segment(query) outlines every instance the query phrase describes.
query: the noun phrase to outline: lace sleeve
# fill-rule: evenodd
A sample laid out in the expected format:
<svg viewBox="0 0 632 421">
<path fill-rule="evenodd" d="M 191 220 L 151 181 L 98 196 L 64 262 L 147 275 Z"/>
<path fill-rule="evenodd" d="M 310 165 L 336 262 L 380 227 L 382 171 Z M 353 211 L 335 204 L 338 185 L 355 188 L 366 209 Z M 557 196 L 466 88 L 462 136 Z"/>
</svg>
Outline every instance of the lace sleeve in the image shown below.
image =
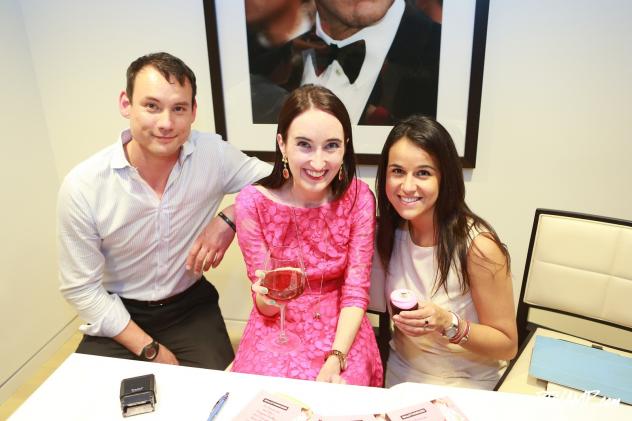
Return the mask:
<svg viewBox="0 0 632 421">
<path fill-rule="evenodd" d="M 356 180 L 357 192 L 357 198 L 350 202 L 354 204 L 350 210 L 351 224 L 348 254 L 348 262 L 345 272 L 345 279 L 342 291 L 341 307 L 359 307 L 366 310 L 369 300 L 370 277 L 374 247 L 375 215 L 375 199 L 373 194 L 365 183 Z M 354 189 L 354 184 L 349 189 Z M 356 192 L 351 191 L 352 196 Z"/>
<path fill-rule="evenodd" d="M 237 229 L 237 233 L 238 243 L 242 253 L 246 265 L 248 278 L 253 282 L 257 280 L 255 276 L 255 270 L 264 268 L 264 263 L 267 248 L 256 202 L 257 194 L 256 189 L 252 186 L 247 186 L 237 195 L 235 205 L 235 221 Z"/>
</svg>

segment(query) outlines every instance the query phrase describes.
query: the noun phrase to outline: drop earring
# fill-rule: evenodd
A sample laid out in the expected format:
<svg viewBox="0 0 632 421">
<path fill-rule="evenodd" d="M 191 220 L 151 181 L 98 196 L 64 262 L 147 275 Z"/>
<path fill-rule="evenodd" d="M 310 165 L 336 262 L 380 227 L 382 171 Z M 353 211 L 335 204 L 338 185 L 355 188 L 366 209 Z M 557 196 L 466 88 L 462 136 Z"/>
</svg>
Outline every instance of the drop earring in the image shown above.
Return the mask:
<svg viewBox="0 0 632 421">
<path fill-rule="evenodd" d="M 342 181 L 344 177 L 343 167 L 342 164 L 339 171 L 338 178 L 341 182 Z"/>
<path fill-rule="evenodd" d="M 288 180 L 290 175 L 289 173 L 288 166 L 287 168 L 288 161 L 285 155 L 282 158 L 283 166 L 282 175 L 284 179 Z"/>
</svg>

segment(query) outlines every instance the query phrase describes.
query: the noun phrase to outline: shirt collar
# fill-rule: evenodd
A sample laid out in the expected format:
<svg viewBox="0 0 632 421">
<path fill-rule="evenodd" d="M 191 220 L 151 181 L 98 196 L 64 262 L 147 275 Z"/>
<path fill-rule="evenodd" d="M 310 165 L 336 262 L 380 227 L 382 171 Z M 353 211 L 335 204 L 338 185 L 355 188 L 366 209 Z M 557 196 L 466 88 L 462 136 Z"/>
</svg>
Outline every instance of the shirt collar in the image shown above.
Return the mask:
<svg viewBox="0 0 632 421">
<path fill-rule="evenodd" d="M 125 154 L 124 145 L 128 143 L 132 138 L 130 130 L 126 129 L 127 130 L 122 131 L 117 142 L 114 153 L 111 160 L 111 167 L 114 169 L 119 169 L 127 167 L 131 167 L 131 165 L 128 161 Z"/>
<path fill-rule="evenodd" d="M 192 154 L 196 147 L 195 138 L 196 140 L 199 132 L 192 130 L 187 141 L 183 145 L 180 152 L 179 162 L 181 166 L 186 159 L 186 158 Z"/>
<path fill-rule="evenodd" d="M 130 129 L 126 129 L 121 132 L 111 160 L 111 168 L 116 169 L 121 169 L 127 167 L 132 167 L 132 166 L 127 159 L 124 148 L 124 145 L 131 141 L 132 137 Z M 188 140 L 183 145 L 180 151 L 179 162 L 181 166 L 188 156 L 192 154 L 195 149 L 195 143 L 192 139 L 197 138 L 197 132 L 192 130 Z"/>
</svg>

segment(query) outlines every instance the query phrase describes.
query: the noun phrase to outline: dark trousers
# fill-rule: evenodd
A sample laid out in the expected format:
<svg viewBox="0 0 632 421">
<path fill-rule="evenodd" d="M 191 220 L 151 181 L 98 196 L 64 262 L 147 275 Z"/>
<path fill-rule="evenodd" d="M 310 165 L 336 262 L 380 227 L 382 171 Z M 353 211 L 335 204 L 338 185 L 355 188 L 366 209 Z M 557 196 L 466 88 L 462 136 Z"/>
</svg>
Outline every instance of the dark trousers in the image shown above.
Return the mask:
<svg viewBox="0 0 632 421">
<path fill-rule="evenodd" d="M 222 370 L 234 359 L 234 354 L 218 303 L 218 292 L 212 284 L 203 278 L 174 301 L 161 306 L 152 306 L 133 300 L 122 299 L 134 322 L 152 337 L 172 351 L 181 365 Z M 85 335 L 75 352 L 80 353 L 128 359 L 140 359 L 111 338 Z"/>
</svg>

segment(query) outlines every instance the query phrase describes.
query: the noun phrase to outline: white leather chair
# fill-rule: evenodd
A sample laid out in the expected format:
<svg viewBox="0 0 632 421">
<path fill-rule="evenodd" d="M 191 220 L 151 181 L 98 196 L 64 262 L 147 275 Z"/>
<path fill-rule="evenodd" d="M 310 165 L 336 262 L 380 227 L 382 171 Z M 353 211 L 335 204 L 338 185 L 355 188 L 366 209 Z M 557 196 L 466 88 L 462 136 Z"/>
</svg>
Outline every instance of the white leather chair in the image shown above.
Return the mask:
<svg viewBox="0 0 632 421">
<path fill-rule="evenodd" d="M 385 374 L 387 361 L 390 351 L 390 347 L 389 343 L 392 335 L 392 329 L 390 316 L 388 312 L 385 294 L 385 275 L 378 258 L 377 251 L 375 251 L 373 258 L 371 277 L 370 294 L 370 301 L 367 310 L 372 323 Z"/>
<path fill-rule="evenodd" d="M 560 338 L 588 345 L 595 344 L 613 352 L 629 356 L 632 349 L 632 312 L 630 308 L 632 301 L 632 221 L 547 209 L 536 209 L 518 306 L 517 317 L 520 350 L 497 385 L 496 390 L 533 393 L 544 390 L 546 382 L 528 376 L 531 353 L 536 335 Z"/>
</svg>

